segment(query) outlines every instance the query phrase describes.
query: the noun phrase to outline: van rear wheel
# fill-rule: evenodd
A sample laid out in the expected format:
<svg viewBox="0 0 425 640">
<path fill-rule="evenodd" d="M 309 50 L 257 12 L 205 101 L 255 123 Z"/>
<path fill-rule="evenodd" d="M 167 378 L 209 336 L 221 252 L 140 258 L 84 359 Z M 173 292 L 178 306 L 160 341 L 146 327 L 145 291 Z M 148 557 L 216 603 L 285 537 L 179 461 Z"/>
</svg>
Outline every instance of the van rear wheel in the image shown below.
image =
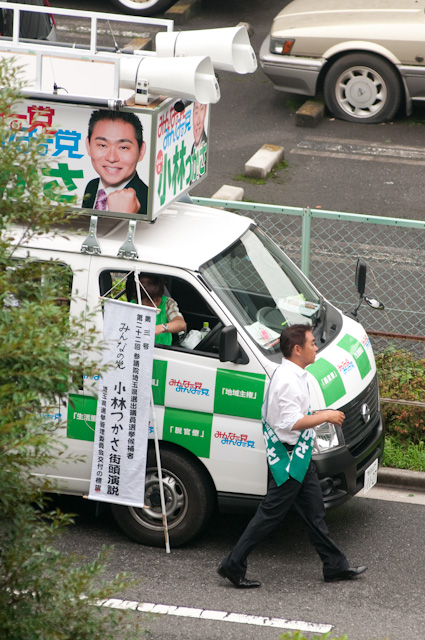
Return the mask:
<svg viewBox="0 0 425 640">
<path fill-rule="evenodd" d="M 211 516 L 215 503 L 215 491 L 211 480 L 201 464 L 184 452 L 179 452 L 161 448 L 161 462 L 170 546 L 176 547 L 188 543 L 201 533 Z M 158 472 L 154 449 L 149 449 L 148 453 L 145 488 L 145 508 L 137 508 L 111 504 L 111 510 L 114 518 L 120 528 L 132 539 L 139 543 L 154 546 L 164 546 L 164 537 Z"/>
</svg>

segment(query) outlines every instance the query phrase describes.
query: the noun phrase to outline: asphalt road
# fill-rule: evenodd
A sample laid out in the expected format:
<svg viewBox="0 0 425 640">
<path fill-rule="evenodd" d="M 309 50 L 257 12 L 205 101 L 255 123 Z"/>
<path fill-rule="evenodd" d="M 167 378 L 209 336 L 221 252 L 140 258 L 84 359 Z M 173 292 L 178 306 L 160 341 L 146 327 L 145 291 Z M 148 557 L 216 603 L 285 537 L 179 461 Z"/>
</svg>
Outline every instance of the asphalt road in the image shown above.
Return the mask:
<svg viewBox="0 0 425 640">
<path fill-rule="evenodd" d="M 319 207 L 330 210 L 420 219 L 424 219 L 423 190 L 425 106 L 416 106 L 412 116 L 407 119 L 401 114 L 391 123 L 372 125 L 345 123 L 326 116 L 315 129 L 295 127 L 295 112 L 304 99 L 276 91 L 260 69 L 250 76 L 237 76 L 223 72 L 220 76 L 222 98 L 212 111 L 208 178 L 194 190 L 194 195 L 211 196 L 224 184 L 243 186 L 248 200 L 300 207 Z M 241 21 L 251 24 L 254 30 L 251 40 L 257 54 L 264 37 L 268 34 L 273 17 L 284 4 L 285 0 L 270 0 L 266 3 L 249 0 L 203 0 L 201 13 L 189 21 L 183 28 L 194 29 L 236 25 Z M 235 179 L 243 173 L 245 163 L 265 142 L 283 146 L 288 167 L 278 172 L 275 178 L 262 185 L 251 184 Z M 107 0 L 52 0 L 52 6 L 118 12 Z M 59 33 L 65 34 L 69 26 L 68 19 L 59 19 Z"/>
<path fill-rule="evenodd" d="M 140 546 L 128 540 L 111 520 L 107 512 L 98 518 L 94 517 L 94 505 L 87 501 L 63 497 L 60 502 L 62 507 L 80 513 L 76 523 L 59 543 L 65 551 L 75 550 L 91 560 L 104 544 L 113 546 L 105 577 L 111 577 L 120 571 L 129 571 L 139 579 L 138 584 L 124 593 L 116 594 L 119 607 L 127 600 L 133 608 L 144 603 L 188 608 L 179 611 L 181 615 L 168 615 L 146 618 L 140 610 L 131 612 L 132 617 L 141 621 L 151 640 L 225 640 L 277 640 L 285 630 L 283 621 L 289 621 L 288 628 L 310 629 L 321 637 L 322 630 L 332 629 L 332 637 L 339 637 L 345 632 L 350 640 L 402 640 L 423 638 L 425 597 L 423 587 L 424 548 L 423 537 L 425 511 L 423 505 L 355 498 L 341 507 L 328 513 L 327 520 L 333 537 L 344 550 L 352 564 L 367 564 L 369 570 L 355 581 L 327 584 L 321 580 L 321 563 L 309 543 L 302 525 L 295 514 L 276 530 L 269 540 L 255 549 L 250 558 L 248 576 L 263 581 L 260 589 L 246 592 L 237 590 L 216 574 L 216 565 L 229 551 L 247 522 L 247 516 L 217 515 L 206 533 L 188 548 L 172 549 L 169 555 L 163 549 Z M 201 611 L 216 611 L 238 615 L 230 617 L 234 622 L 208 619 Z M 266 626 L 269 619 L 277 619 L 276 627 Z"/>
</svg>

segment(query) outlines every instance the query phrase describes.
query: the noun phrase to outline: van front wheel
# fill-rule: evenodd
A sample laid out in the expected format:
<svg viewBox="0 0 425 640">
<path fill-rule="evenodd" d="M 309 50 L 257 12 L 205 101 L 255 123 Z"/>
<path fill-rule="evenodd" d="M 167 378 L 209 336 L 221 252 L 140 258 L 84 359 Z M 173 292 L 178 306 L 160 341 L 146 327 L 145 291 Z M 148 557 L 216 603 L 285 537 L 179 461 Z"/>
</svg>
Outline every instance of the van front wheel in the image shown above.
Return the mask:
<svg viewBox="0 0 425 640">
<path fill-rule="evenodd" d="M 176 547 L 188 543 L 201 533 L 210 518 L 215 502 L 215 494 L 211 479 L 201 465 L 187 454 L 165 449 L 161 449 L 162 475 L 170 545 Z M 160 496 L 159 477 L 154 450 L 149 449 L 148 453 L 145 488 L 145 507 L 137 508 L 111 504 L 111 510 L 114 518 L 120 528 L 132 539 L 139 543 L 154 546 L 164 546 L 164 536 Z"/>
</svg>

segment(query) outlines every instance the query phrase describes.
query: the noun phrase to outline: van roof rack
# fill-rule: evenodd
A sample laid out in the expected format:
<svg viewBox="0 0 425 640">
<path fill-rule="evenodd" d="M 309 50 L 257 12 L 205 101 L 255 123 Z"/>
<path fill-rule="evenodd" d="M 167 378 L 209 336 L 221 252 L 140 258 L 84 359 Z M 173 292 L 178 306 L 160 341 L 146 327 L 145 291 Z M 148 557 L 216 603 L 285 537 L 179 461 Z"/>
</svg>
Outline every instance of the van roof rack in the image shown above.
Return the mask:
<svg viewBox="0 0 425 640">
<path fill-rule="evenodd" d="M 53 100 L 64 102 L 81 102 L 88 104 L 88 95 L 58 95 L 57 88 L 52 83 L 47 90 L 43 77 L 51 69 L 52 61 L 56 58 L 101 63 L 114 66 L 113 95 L 109 95 L 109 99 L 118 99 L 120 85 L 119 80 L 120 62 L 124 56 L 140 55 L 140 51 L 123 47 L 122 49 L 102 46 L 98 41 L 98 26 L 100 21 L 124 23 L 130 23 L 136 26 L 143 25 L 150 25 L 158 30 L 174 31 L 174 24 L 172 20 L 156 18 L 144 18 L 99 12 L 75 10 L 44 6 L 26 5 L 0 1 L 0 10 L 6 10 L 12 12 L 12 37 L 6 37 L 0 36 L 0 50 L 4 55 L 10 54 L 10 58 L 18 54 L 26 56 L 25 63 L 31 63 L 31 73 L 34 77 L 33 84 L 30 91 L 22 91 L 23 95 L 33 98 L 49 98 Z M 85 19 L 90 21 L 90 44 L 83 45 L 64 43 L 48 40 L 29 40 L 20 36 L 21 15 L 23 12 L 42 13 Z M 95 100 L 94 106 L 107 106 L 111 108 L 120 108 L 120 104 L 108 104 L 104 105 L 104 101 Z M 143 50 L 143 56 L 154 56 L 156 52 Z"/>
<path fill-rule="evenodd" d="M 88 235 L 82 244 L 80 249 L 81 253 L 88 253 L 94 255 L 99 255 L 102 253 L 100 244 L 97 237 L 98 222 L 99 218 L 122 220 L 128 220 L 128 224 L 127 237 L 125 241 L 118 251 L 117 256 L 134 260 L 138 258 L 138 253 L 134 243 L 134 238 L 137 222 L 148 222 L 145 220 L 137 218 L 137 214 L 132 214 L 103 211 L 97 211 L 94 214 L 92 210 L 84 211 L 84 209 L 79 211 L 77 215 L 90 216 L 89 230 Z"/>
</svg>

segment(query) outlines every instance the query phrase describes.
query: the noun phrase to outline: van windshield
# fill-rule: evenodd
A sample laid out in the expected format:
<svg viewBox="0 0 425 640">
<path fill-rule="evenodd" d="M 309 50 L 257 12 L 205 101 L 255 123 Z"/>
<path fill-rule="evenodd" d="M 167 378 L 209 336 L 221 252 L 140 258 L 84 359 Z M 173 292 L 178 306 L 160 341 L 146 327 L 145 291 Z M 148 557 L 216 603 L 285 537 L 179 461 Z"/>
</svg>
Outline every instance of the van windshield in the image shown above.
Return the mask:
<svg viewBox="0 0 425 640">
<path fill-rule="evenodd" d="M 279 338 L 283 327 L 299 323 L 308 323 L 313 325 L 319 317 L 321 301 L 320 297 L 303 275 L 278 247 L 273 243 L 257 228 L 251 228 L 234 244 L 201 267 L 201 273 L 209 285 L 221 299 L 254 341 L 271 355 L 279 350 Z"/>
</svg>

